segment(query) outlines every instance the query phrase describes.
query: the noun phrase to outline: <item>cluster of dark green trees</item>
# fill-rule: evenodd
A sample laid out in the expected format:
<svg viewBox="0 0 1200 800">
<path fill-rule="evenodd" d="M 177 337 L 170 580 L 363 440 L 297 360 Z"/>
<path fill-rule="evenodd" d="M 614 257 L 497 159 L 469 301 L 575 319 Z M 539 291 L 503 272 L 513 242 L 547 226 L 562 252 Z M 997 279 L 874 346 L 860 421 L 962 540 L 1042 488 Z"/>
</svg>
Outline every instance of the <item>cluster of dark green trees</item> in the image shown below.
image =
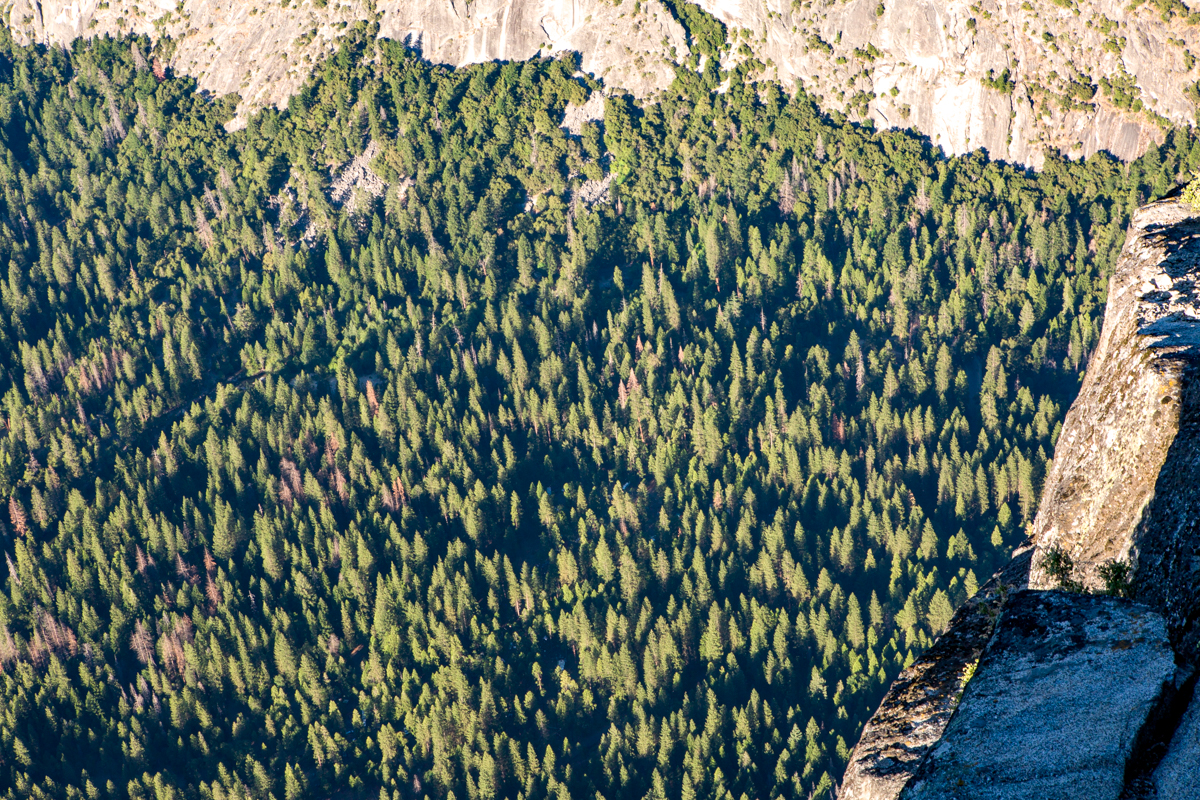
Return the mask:
<svg viewBox="0 0 1200 800">
<path fill-rule="evenodd" d="M 947 160 L 907 133 L 878 133 L 820 114 L 809 99 L 734 77 L 726 94 L 688 70 L 657 105 L 610 96 L 603 119 L 571 137 L 559 125 L 565 107 L 598 90 L 570 58 L 451 69 L 429 65 L 367 28 L 356 30 L 283 113 L 268 109 L 231 134 L 232 101 L 201 97 L 192 81 L 146 69 L 147 42 L 93 40 L 67 50 L 17 47 L 0 32 L 0 301 L 0 792 L 5 798 L 245 798 L 760 798 L 820 796 L 836 782 L 859 730 L 886 688 L 1023 536 L 1064 414 L 1098 334 L 1106 284 L 1130 211 L 1200 163 L 1200 150 L 1181 132 L 1134 164 L 1054 159 L 1036 176 L 973 156 Z M 384 189 L 334 203 L 330 175 L 374 141 Z"/>
</svg>

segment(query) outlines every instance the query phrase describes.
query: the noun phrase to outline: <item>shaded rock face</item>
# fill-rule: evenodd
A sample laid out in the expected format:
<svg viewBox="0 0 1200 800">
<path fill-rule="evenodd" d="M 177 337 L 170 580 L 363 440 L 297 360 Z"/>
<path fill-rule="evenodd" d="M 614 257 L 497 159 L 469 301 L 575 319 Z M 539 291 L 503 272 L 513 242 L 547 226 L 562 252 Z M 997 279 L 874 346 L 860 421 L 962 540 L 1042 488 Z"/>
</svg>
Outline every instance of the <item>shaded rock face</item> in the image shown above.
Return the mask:
<svg viewBox="0 0 1200 800">
<path fill-rule="evenodd" d="M 1146 606 L 1109 597 L 1022 591 L 1011 598 L 944 734 L 900 796 L 904 800 L 948 800 L 952 798 L 1117 800 L 1125 789 L 1126 767 L 1141 731 L 1173 679 L 1176 669 L 1163 618 Z"/>
<path fill-rule="evenodd" d="M 1200 611 L 1200 424 L 1200 389 L 1196 371 L 1200 348 L 1200 218 L 1186 205 L 1170 199 L 1146 206 L 1136 213 L 1110 284 L 1104 326 L 1082 388 L 1066 418 L 1032 532 L 1036 547 L 1030 579 L 1031 588 L 1053 588 L 1057 582 L 1045 572 L 1045 553 L 1058 547 L 1075 561 L 1075 576 L 1089 589 L 1103 589 L 1100 567 L 1111 560 L 1126 560 L 1135 567 L 1134 596 L 1164 612 L 1185 658 L 1195 658 L 1196 618 Z"/>
<path fill-rule="evenodd" d="M 801 84 L 825 107 L 883 127 L 913 127 L 953 155 L 984 147 L 992 156 L 1040 168 L 1049 149 L 1084 157 L 1101 150 L 1131 160 L 1163 136 L 1156 118 L 1192 125 L 1197 109 L 1185 90 L 1200 78 L 1200 63 L 1184 54 L 1200 55 L 1200 29 L 1174 17 L 1165 22 L 1152 3 L 1130 10 L 1122 0 L 1079 0 L 1066 9 L 1049 0 L 907 0 L 792 3 L 781 0 L 698 0 L 697 4 L 725 23 L 733 40 L 728 63 L 754 56 L 766 65 L 763 75 L 789 86 Z M 237 124 L 256 108 L 287 103 L 348 22 L 375 18 L 382 37 L 406 41 L 435 62 L 461 65 L 497 59 L 518 60 L 569 50 L 581 53 L 582 68 L 612 86 L 645 98 L 671 85 L 674 67 L 689 55 L 686 33 L 658 0 L 619 3 L 600 0 L 391 0 L 332 2 L 320 9 L 309 0 L 232 3 L 216 0 L 13 0 L 8 21 L 18 40 L 60 44 L 82 36 L 126 33 L 167 34 L 179 42 L 171 66 L 198 78 L 201 88 L 219 94 L 238 92 L 244 97 Z M 1129 83 L 1131 96 L 1124 102 L 1095 89 L 1102 78 Z"/>
<path fill-rule="evenodd" d="M 1146 605 L 1116 598 L 1019 588 L 1029 568 L 1029 549 L 1020 554 L 957 613 L 944 636 L 894 683 L 853 752 L 838 797 L 843 800 L 945 800 L 949 798 L 1142 799 L 1197 796 L 1175 793 L 1175 787 L 1195 785 L 1200 741 L 1200 712 L 1192 710 L 1182 726 L 1179 722 L 1195 681 L 1178 668 L 1163 616 Z"/>
<path fill-rule="evenodd" d="M 1154 797 L 1164 800 L 1200 800 L 1200 698 L 1193 694 L 1192 701 L 1170 744 L 1170 748 L 1154 772 L 1151 783 Z"/>
</svg>

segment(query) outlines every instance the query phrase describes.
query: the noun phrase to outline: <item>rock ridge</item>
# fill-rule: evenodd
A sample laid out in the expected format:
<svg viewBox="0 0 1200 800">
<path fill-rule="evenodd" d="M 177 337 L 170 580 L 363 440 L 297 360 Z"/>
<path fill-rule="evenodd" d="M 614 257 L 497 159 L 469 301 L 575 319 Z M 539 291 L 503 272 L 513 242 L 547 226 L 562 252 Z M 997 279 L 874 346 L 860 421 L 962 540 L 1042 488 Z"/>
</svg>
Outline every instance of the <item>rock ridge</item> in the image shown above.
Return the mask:
<svg viewBox="0 0 1200 800">
<path fill-rule="evenodd" d="M 872 800 L 896 797 L 912 778 L 932 748 L 940 741 L 958 704 L 959 697 L 970 675 L 992 636 L 998 615 L 1009 594 L 1026 587 L 1032 550 L 1031 543 L 1020 547 L 1011 562 L 1002 569 L 956 612 L 944 634 L 908 668 L 898 676 L 876 712 L 865 726 L 843 779 L 840 796 Z"/>
</svg>

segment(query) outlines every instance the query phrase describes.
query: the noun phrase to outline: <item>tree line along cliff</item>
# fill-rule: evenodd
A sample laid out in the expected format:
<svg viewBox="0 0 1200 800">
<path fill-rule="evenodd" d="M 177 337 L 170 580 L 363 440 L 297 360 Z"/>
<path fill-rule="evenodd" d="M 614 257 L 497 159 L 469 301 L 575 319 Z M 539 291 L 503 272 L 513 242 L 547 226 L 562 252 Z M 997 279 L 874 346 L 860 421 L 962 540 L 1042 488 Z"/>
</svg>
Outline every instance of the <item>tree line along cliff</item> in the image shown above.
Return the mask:
<svg viewBox="0 0 1200 800">
<path fill-rule="evenodd" d="M 6 21 L 20 43 L 64 44 L 89 36 L 138 34 L 170 37 L 169 65 L 197 78 L 202 88 L 217 95 L 237 92 L 244 100 L 232 124 L 241 126 L 255 108 L 286 105 L 350 24 L 376 22 L 381 37 L 408 43 L 430 61 L 455 65 L 578 52 L 583 70 L 608 85 L 648 99 L 670 87 L 677 66 L 702 71 L 710 60 L 724 71 L 746 64 L 751 79 L 777 81 L 790 92 L 800 85 L 826 109 L 881 128 L 912 128 L 952 155 L 983 148 L 993 157 L 1040 168 L 1050 151 L 1082 158 L 1102 150 L 1129 161 L 1162 141 L 1171 125 L 1193 125 L 1199 100 L 1200 17 L 1179 0 L 1126 3 L 1109 0 L 938 0 L 747 2 L 661 0 L 479 0 L 469 3 L 280 0 L 244 5 L 201 0 L 144 3 L 122 0 L 100 3 L 77 0 L 15 0 L 6 6 Z"/>
</svg>

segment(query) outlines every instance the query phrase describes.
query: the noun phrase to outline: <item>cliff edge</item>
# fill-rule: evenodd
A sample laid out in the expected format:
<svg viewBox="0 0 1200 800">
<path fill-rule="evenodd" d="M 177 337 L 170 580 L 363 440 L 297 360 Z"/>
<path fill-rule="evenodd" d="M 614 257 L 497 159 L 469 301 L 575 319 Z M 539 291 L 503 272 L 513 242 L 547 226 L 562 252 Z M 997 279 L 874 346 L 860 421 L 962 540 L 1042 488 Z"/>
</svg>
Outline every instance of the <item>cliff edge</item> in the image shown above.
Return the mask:
<svg viewBox="0 0 1200 800">
<path fill-rule="evenodd" d="M 1200 798 L 1200 699 L 1193 699 L 1200 648 L 1200 318 L 1200 212 L 1170 198 L 1144 206 L 1134 216 L 1110 284 L 1103 330 L 1080 393 L 1066 417 L 1028 544 L 959 612 L 934 646 L 898 678 L 867 725 L 851 757 L 839 797 L 845 800 L 890 800 L 894 798 Z"/>
<path fill-rule="evenodd" d="M 1103 330 L 1080 393 L 1066 417 L 1032 531 L 1035 549 L 1028 585 L 1036 589 L 1056 588 L 1061 582 L 1048 568 L 1050 552 L 1065 553 L 1074 569 L 1069 577 L 1093 592 L 1105 589 L 1104 565 L 1128 564 L 1133 576 L 1132 594 L 1166 616 L 1183 657 L 1197 660 L 1197 616 L 1200 612 L 1200 468 L 1200 388 L 1196 376 L 1200 358 L 1200 215 L 1178 200 L 1167 200 L 1145 206 L 1136 213 L 1110 284 Z"/>
</svg>

